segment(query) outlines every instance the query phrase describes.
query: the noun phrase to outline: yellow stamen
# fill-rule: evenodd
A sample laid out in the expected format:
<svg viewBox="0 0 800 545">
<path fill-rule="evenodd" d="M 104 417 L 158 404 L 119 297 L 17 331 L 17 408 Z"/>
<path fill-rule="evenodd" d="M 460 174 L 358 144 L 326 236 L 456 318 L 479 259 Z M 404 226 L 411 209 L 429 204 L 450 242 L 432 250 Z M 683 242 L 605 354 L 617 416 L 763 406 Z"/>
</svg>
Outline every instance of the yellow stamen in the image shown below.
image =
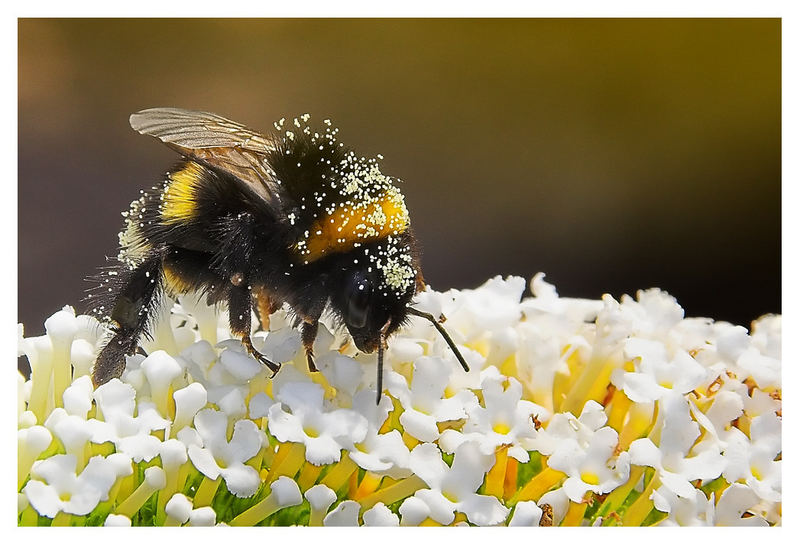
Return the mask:
<svg viewBox="0 0 800 545">
<path fill-rule="evenodd" d="M 72 382 L 72 369 L 70 357 L 71 342 L 67 342 L 57 341 L 51 337 L 53 344 L 52 350 L 53 384 L 53 399 L 56 407 L 63 407 L 63 394 L 66 389 Z"/>
<path fill-rule="evenodd" d="M 214 497 L 221 482 L 222 478 L 221 476 L 213 480 L 205 476 L 199 486 L 194 498 L 193 503 L 194 507 L 196 508 L 210 505 Z"/>
<path fill-rule="evenodd" d="M 420 527 L 439 527 L 443 525 L 439 523 L 428 517 L 419 524 Z"/>
<path fill-rule="evenodd" d="M 301 443 L 285 443 L 280 446 L 273 465 L 266 480 L 266 484 L 270 484 L 280 476 L 285 476 L 293 478 L 305 461 L 305 446 Z"/>
<path fill-rule="evenodd" d="M 367 470 L 358 488 L 352 496 L 352 499 L 358 501 L 377 490 L 383 477 Z"/>
<path fill-rule="evenodd" d="M 299 487 L 301 491 L 305 491 L 315 485 L 318 478 L 324 466 L 319 466 L 312 464 L 309 462 L 305 462 L 300 471 L 297 481 Z"/>
<path fill-rule="evenodd" d="M 32 506 L 28 505 L 21 513 L 20 526 L 28 527 L 37 526 L 38 524 L 38 514 Z"/>
<path fill-rule="evenodd" d="M 571 501 L 566 514 L 560 526 L 580 526 L 588 505 L 586 502 L 575 503 Z"/>
<path fill-rule="evenodd" d="M 584 371 L 579 374 L 575 383 L 560 406 L 560 412 L 570 412 L 577 417 L 580 413 L 588 400 L 602 401 L 607 390 L 611 374 L 616 366 L 613 361 L 603 358 L 594 358 L 589 363 Z"/>
<path fill-rule="evenodd" d="M 650 498 L 655 488 L 661 483 L 656 472 L 642 493 L 627 510 L 622 521 L 624 526 L 641 526 L 641 524 L 653 508 L 653 502 Z"/>
<path fill-rule="evenodd" d="M 534 477 L 518 492 L 515 502 L 521 501 L 532 500 L 536 501 L 546 492 L 566 477 L 566 474 L 548 467 Z"/>
<path fill-rule="evenodd" d="M 751 418 L 745 415 L 741 415 L 736 421 L 736 427 L 746 435 L 749 437 L 750 435 Z"/>
<path fill-rule="evenodd" d="M 388 486 L 382 488 L 360 500 L 361 508 L 362 513 L 371 508 L 378 502 L 382 502 L 386 505 L 390 505 L 400 500 L 412 495 L 418 490 L 427 487 L 425 481 L 415 475 L 400 480 Z"/>
<path fill-rule="evenodd" d="M 271 494 L 242 513 L 233 518 L 229 524 L 232 526 L 254 526 L 280 509 L 281 507 L 271 492 Z"/>
<path fill-rule="evenodd" d="M 499 366 L 501 373 L 507 376 L 511 377 L 515 377 L 519 376 L 517 368 L 517 360 L 516 353 L 513 353 L 505 359 Z"/>
<path fill-rule="evenodd" d="M 623 390 L 619 389 L 614 392 L 614 394 L 607 410 L 608 418 L 608 425 L 618 432 L 620 432 L 624 423 L 626 415 L 630 407 L 633 402 L 625 394 Z"/>
<path fill-rule="evenodd" d="M 504 499 L 510 499 L 517 490 L 517 484 L 518 462 L 514 457 L 508 457 L 504 484 Z"/>
<path fill-rule="evenodd" d="M 129 475 L 124 478 L 118 483 L 117 496 L 121 499 L 127 498 L 132 493 L 135 488 L 136 484 L 135 480 L 136 478 L 136 470 L 130 475 Z"/>
<path fill-rule="evenodd" d="M 627 420 L 624 424 L 619 436 L 619 450 L 627 450 L 632 441 L 642 437 L 653 424 L 656 416 L 653 403 L 632 403 L 627 413 Z"/>
<path fill-rule="evenodd" d="M 606 517 L 611 513 L 616 512 L 645 473 L 645 466 L 634 466 L 631 470 L 630 476 L 627 482 L 617 488 L 607 496 L 600 507 L 597 512 L 598 516 Z"/>
<path fill-rule="evenodd" d="M 354 497 L 359 485 L 358 479 L 359 475 L 357 471 L 354 471 L 350 476 L 348 480 L 348 491 L 347 495 L 351 498 Z"/>
<path fill-rule="evenodd" d="M 159 490 L 145 478 L 137 488 L 122 502 L 118 505 L 115 511 L 116 514 L 124 515 L 130 518 L 140 509 L 149 498 Z"/>
<path fill-rule="evenodd" d="M 501 498 L 504 491 L 505 479 L 508 456 L 507 457 L 508 446 L 500 446 L 496 451 L 496 460 L 494 465 L 487 474 L 486 479 L 486 483 L 485 494 Z"/>
<path fill-rule="evenodd" d="M 408 432 L 403 431 L 402 436 L 403 441 L 407 448 L 411 450 L 419 444 L 419 440 L 412 436 L 407 433 Z"/>
<path fill-rule="evenodd" d="M 49 354 L 38 354 L 34 356 L 30 356 L 31 360 L 31 379 L 32 385 L 28 403 L 28 409 L 34 413 L 38 422 L 43 423 L 48 415 L 47 408 L 52 399 L 50 387 L 53 372 L 52 359 Z M 42 361 L 37 361 L 38 358 L 42 358 Z"/>
<path fill-rule="evenodd" d="M 322 484 L 324 484 L 336 492 L 347 482 L 351 474 L 359 467 L 350 459 L 347 451 L 344 451 L 341 458 L 340 462 L 335 465 L 329 472 L 322 481 Z"/>
<path fill-rule="evenodd" d="M 181 474 L 181 470 L 186 466 L 192 465 L 188 462 L 184 463 L 177 470 L 169 471 L 165 471 L 166 475 L 166 486 L 158 493 L 156 517 L 157 522 L 162 522 L 167 518 L 165 511 L 165 505 L 179 489 L 179 485 Z"/>
<path fill-rule="evenodd" d="M 51 526 L 70 526 L 72 519 L 72 515 L 68 513 L 61 511 L 54 518 L 52 522 Z"/>
</svg>

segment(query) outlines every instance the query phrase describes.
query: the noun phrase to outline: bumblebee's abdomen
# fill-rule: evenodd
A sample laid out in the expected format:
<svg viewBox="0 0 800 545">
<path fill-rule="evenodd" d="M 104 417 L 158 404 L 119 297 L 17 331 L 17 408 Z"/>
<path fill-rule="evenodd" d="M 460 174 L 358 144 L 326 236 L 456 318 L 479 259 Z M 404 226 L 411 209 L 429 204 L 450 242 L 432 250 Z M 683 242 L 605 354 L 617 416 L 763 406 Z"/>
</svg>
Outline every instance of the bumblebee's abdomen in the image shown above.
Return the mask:
<svg viewBox="0 0 800 545">
<path fill-rule="evenodd" d="M 206 168 L 194 162 L 187 162 L 183 167 L 168 174 L 168 178 L 161 193 L 159 206 L 160 220 L 163 224 L 170 225 L 185 223 L 191 221 L 199 213 L 198 198 L 203 189 L 204 182 L 211 174 Z"/>
<path fill-rule="evenodd" d="M 217 250 L 217 227 L 221 217 L 242 212 L 245 202 L 233 184 L 220 178 L 219 174 L 194 161 L 185 161 L 168 173 L 163 183 L 141 193 L 141 197 L 132 203 L 129 211 L 125 213 L 126 225 L 120 235 L 120 249 L 119 259 L 130 266 L 136 266 L 152 248 L 167 245 L 197 251 L 213 253 Z"/>
</svg>

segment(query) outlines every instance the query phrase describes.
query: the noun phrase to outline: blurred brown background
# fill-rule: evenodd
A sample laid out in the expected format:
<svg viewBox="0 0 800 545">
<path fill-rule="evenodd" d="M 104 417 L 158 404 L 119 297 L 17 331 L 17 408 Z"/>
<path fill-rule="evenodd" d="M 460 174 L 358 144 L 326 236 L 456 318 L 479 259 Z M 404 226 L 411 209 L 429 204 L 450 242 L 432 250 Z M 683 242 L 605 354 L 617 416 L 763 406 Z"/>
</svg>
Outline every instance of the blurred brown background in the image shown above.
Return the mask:
<svg viewBox="0 0 800 545">
<path fill-rule="evenodd" d="M 474 287 L 493 275 L 546 273 L 562 295 L 597 298 L 657 286 L 674 294 L 690 316 L 709 316 L 746 325 L 762 313 L 780 311 L 780 20 L 672 20 L 610 19 L 478 20 L 71 20 L 19 20 L 19 316 L 29 334 L 41 334 L 45 317 L 65 304 L 81 305 L 86 276 L 115 252 L 122 212 L 141 189 L 156 183 L 178 157 L 154 140 L 136 134 L 128 127 L 128 114 L 150 106 L 174 106 L 212 111 L 259 129 L 270 129 L 274 120 L 308 112 L 319 122 L 328 116 L 341 128 L 340 137 L 363 154 L 385 154 L 384 172 L 400 178 L 423 251 L 424 276 L 437 289 Z"/>
</svg>

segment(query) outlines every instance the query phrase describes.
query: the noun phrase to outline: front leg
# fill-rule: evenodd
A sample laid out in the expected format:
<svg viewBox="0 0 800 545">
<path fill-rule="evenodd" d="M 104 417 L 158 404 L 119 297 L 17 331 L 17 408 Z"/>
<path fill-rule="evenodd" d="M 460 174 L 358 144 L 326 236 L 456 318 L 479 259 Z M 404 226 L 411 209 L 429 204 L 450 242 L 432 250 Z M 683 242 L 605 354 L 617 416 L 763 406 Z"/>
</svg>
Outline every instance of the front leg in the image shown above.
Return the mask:
<svg viewBox="0 0 800 545">
<path fill-rule="evenodd" d="M 317 334 L 319 322 L 317 318 L 310 321 L 304 321 L 301 330 L 301 337 L 306 354 L 308 367 L 310 372 L 318 372 L 314 361 L 313 346 Z"/>
<path fill-rule="evenodd" d="M 273 377 L 280 370 L 280 365 L 273 362 L 254 348 L 250 335 L 252 299 L 250 290 L 243 280 L 241 273 L 235 273 L 231 278 L 231 286 L 228 299 L 230 328 L 233 334 L 239 337 L 250 355 L 270 369 Z"/>
</svg>

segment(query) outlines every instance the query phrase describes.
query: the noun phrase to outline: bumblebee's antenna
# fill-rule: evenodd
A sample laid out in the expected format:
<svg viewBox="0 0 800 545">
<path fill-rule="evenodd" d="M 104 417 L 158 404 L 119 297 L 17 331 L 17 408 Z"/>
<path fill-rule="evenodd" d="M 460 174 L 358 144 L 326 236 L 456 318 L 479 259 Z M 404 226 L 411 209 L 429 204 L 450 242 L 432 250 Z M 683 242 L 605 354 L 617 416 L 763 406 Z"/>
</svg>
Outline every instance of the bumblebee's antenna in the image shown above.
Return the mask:
<svg viewBox="0 0 800 545">
<path fill-rule="evenodd" d="M 431 322 L 444 339 L 455 355 L 461 365 L 466 372 L 469 372 L 469 368 L 466 362 L 450 336 L 437 320 L 436 320 L 432 314 L 421 311 L 409 306 L 407 310 L 409 314 L 423 318 Z"/>
<path fill-rule="evenodd" d="M 376 406 L 380 404 L 382 392 L 383 370 L 383 361 L 384 349 L 386 346 L 386 334 L 391 324 L 391 319 L 389 319 L 381 329 L 378 350 L 377 388 Z"/>
<path fill-rule="evenodd" d="M 377 380 L 377 388 L 376 405 L 380 404 L 382 393 L 383 367 L 383 361 L 384 349 L 383 345 L 384 341 L 383 336 L 378 346 L 378 357 Z"/>
</svg>

